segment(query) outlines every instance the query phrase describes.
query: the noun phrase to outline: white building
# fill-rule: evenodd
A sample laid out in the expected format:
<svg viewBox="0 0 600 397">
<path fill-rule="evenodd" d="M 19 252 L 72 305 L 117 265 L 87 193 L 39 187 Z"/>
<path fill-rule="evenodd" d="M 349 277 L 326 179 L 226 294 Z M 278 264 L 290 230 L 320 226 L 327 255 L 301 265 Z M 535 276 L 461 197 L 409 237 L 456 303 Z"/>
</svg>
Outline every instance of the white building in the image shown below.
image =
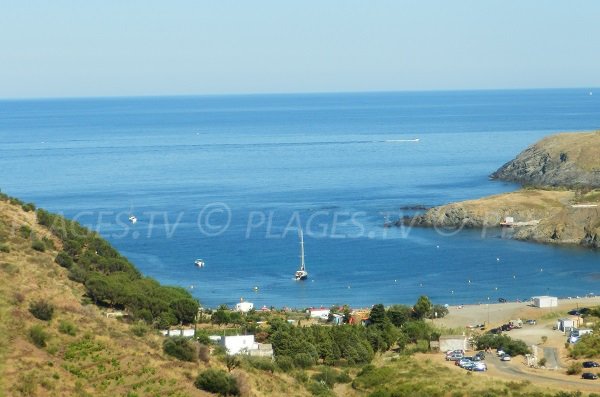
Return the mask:
<svg viewBox="0 0 600 397">
<path fill-rule="evenodd" d="M 309 313 L 311 318 L 317 318 L 327 320 L 329 316 L 330 310 L 331 309 L 322 308 L 316 309 L 318 308 L 312 308 L 308 310 Z"/>
<path fill-rule="evenodd" d="M 253 303 L 245 301 L 241 301 L 235 305 L 235 310 L 239 312 L 246 313 L 247 313 L 254 308 Z"/>
<path fill-rule="evenodd" d="M 466 335 L 443 335 L 439 337 L 439 351 L 444 352 L 455 350 L 460 350 L 465 351 L 469 350 L 468 347 L 468 341 Z"/>
<path fill-rule="evenodd" d="M 557 307 L 558 305 L 558 299 L 557 297 L 547 296 L 537 296 L 532 298 L 534 307 L 543 308 Z"/>
<path fill-rule="evenodd" d="M 160 331 L 163 336 L 167 336 L 171 337 L 178 336 L 188 337 L 191 338 L 195 336 L 195 331 L 192 327 L 191 329 L 178 329 L 162 330 Z"/>
<path fill-rule="evenodd" d="M 236 336 L 230 336 L 220 337 L 217 342 L 220 345 L 224 347 L 229 355 L 246 354 L 252 356 L 269 357 L 273 357 L 273 352 L 272 345 L 268 344 L 262 344 L 255 342 L 254 335 L 238 335 Z M 210 340 L 214 340 L 212 336 Z"/>
<path fill-rule="evenodd" d="M 565 332 L 565 331 L 569 331 L 576 327 L 575 320 L 573 319 L 567 318 L 564 318 L 557 320 L 557 324 L 556 326 L 558 330 Z"/>
</svg>

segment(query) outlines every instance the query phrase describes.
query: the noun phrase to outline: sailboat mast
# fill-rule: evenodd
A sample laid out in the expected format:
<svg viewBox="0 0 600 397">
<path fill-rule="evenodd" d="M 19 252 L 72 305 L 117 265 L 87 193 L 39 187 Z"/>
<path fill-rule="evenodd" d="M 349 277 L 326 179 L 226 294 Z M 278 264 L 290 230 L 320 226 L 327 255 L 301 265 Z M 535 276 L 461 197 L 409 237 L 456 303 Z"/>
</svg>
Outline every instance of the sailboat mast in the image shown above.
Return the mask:
<svg viewBox="0 0 600 397">
<path fill-rule="evenodd" d="M 303 232 L 301 228 L 299 230 L 300 238 L 300 242 L 301 260 L 301 265 L 300 270 L 304 271 L 305 269 L 304 255 L 304 251 Z"/>
</svg>

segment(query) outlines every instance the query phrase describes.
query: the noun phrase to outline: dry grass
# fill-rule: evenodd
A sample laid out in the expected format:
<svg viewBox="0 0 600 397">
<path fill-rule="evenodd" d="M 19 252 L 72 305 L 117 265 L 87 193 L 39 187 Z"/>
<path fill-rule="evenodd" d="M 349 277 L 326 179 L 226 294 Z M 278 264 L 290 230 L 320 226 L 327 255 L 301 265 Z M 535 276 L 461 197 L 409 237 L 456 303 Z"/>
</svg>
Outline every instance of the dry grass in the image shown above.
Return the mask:
<svg viewBox="0 0 600 397">
<path fill-rule="evenodd" d="M 164 355 L 162 351 L 162 335 L 150 334 L 141 338 L 133 336 L 128 324 L 114 319 L 107 319 L 97 307 L 80 303 L 85 292 L 83 286 L 68 279 L 66 270 L 53 263 L 60 244 L 46 231 L 37 225 L 34 212 L 23 212 L 19 207 L 0 200 L 0 242 L 10 247 L 10 252 L 0 252 L 0 363 L 0 396 L 203 396 L 208 394 L 195 388 L 192 383 L 198 373 L 207 366 L 223 367 L 214 357 L 209 364 L 181 362 Z M 246 395 L 261 396 L 281 395 L 283 390 L 290 389 L 296 392 L 287 394 L 300 396 L 307 395 L 306 390 L 289 377 L 277 374 L 266 378 L 260 374 L 246 374 L 236 369 L 245 382 L 252 385 L 252 393 Z M 47 300 L 55 306 L 55 317 L 49 322 L 38 321 L 28 311 L 29 303 L 40 299 Z M 31 237 L 25 238 L 18 232 L 22 225 L 27 225 L 39 240 L 43 237 L 51 238 L 56 248 L 40 252 L 31 249 Z M 41 324 L 49 337 L 46 349 L 36 348 L 28 338 L 28 329 L 35 324 Z M 68 321 L 77 327 L 75 337 L 58 331 L 60 321 Z"/>
<path fill-rule="evenodd" d="M 565 153 L 569 160 L 577 164 L 578 167 L 586 171 L 596 171 L 600 170 L 600 157 L 598 154 L 600 151 L 600 131 L 577 133 L 563 133 L 550 136 L 543 139 L 534 146 L 542 147 L 554 158 L 558 158 Z"/>
</svg>

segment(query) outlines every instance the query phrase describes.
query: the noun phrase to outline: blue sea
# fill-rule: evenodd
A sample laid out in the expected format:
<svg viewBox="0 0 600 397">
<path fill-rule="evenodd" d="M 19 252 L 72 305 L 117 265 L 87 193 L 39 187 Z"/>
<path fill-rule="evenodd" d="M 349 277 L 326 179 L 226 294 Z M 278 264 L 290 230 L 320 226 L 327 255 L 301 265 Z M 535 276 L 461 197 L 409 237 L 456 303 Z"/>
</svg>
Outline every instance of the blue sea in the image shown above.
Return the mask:
<svg viewBox="0 0 600 397">
<path fill-rule="evenodd" d="M 205 306 L 231 305 L 243 298 L 258 306 L 303 307 L 348 303 L 353 306 L 414 302 L 423 293 L 440 305 L 521 299 L 541 294 L 573 296 L 600 292 L 600 251 L 533 244 L 502 237 L 500 229 L 448 231 L 431 229 L 383 228 L 384 224 L 414 211 L 415 207 L 436 205 L 514 190 L 513 184 L 489 180 L 488 175 L 536 140 L 557 132 L 597 129 L 600 125 L 600 95 L 589 95 L 589 89 L 316 94 L 31 100 L 0 101 L 0 187 L 4 192 L 70 217 L 100 232 L 147 276 L 189 289 Z M 292 280 L 299 263 L 299 226 L 304 229 L 308 280 L 301 282 Z M 204 269 L 193 266 L 198 257 L 206 262 Z M 135 215 L 139 222 L 132 224 L 127 217 Z"/>
</svg>

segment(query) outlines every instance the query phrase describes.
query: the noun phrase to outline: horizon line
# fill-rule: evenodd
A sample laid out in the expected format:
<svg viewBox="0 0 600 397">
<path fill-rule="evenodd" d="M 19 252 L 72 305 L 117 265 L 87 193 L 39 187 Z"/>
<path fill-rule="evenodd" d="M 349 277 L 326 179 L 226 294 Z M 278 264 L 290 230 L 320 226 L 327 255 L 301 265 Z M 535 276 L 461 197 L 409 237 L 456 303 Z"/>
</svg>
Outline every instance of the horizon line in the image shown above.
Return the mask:
<svg viewBox="0 0 600 397">
<path fill-rule="evenodd" d="M 211 97 L 274 96 L 311 95 L 361 94 L 410 93 L 451 92 L 472 92 L 495 91 L 534 91 L 557 90 L 573 90 L 578 89 L 587 90 L 600 89 L 600 87 L 586 86 L 565 86 L 561 87 L 536 87 L 484 88 L 467 88 L 445 89 L 433 89 L 381 90 L 350 90 L 328 91 L 310 91 L 252 92 L 209 93 L 171 94 L 167 93 L 163 94 L 134 94 L 112 95 L 50 96 L 14 97 L 0 97 L 0 101 L 29 101 L 52 100 L 64 100 L 107 99 L 160 98 Z"/>
</svg>

